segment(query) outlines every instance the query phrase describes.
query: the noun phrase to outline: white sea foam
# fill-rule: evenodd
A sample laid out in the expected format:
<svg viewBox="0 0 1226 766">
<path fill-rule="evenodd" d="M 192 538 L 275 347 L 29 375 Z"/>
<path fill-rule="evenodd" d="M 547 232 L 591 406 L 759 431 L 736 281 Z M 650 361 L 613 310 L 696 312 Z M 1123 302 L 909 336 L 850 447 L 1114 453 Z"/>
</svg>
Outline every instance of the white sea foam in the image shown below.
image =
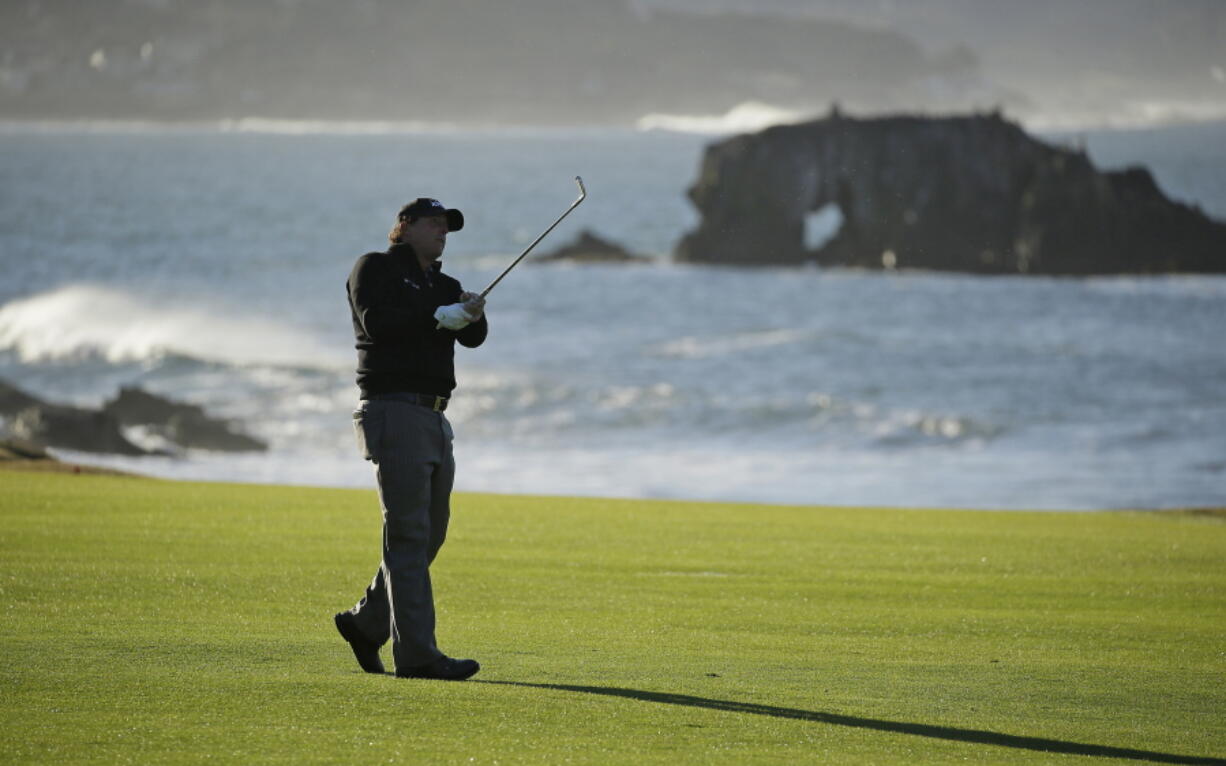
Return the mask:
<svg viewBox="0 0 1226 766">
<path fill-rule="evenodd" d="M 701 134 L 725 134 L 757 131 L 773 125 L 798 122 L 809 117 L 803 112 L 779 107 L 756 101 L 748 101 L 737 105 L 722 115 L 687 115 L 656 113 L 647 114 L 636 121 L 636 127 L 641 131 L 657 130 Z"/>
<path fill-rule="evenodd" d="M 1177 125 L 1216 122 L 1226 120 L 1226 100 L 1198 100 L 1148 99 L 1123 101 L 1110 108 L 1069 105 L 1047 105 L 1018 114 L 1010 114 L 1008 118 L 1018 120 L 1029 130 L 1041 132 L 1160 128 Z M 634 125 L 640 131 L 656 130 L 703 135 L 726 135 L 758 131 L 774 125 L 790 124 L 819 118 L 819 111 L 785 108 L 758 101 L 746 101 L 721 114 L 694 115 L 663 113 L 649 113 L 639 118 Z M 864 117 L 912 111 L 906 108 L 857 111 L 855 116 Z"/>
<path fill-rule="evenodd" d="M 1179 125 L 1219 122 L 1226 119 L 1226 100 L 1199 101 L 1181 100 L 1150 100 L 1124 101 L 1111 110 L 1070 107 L 1046 107 L 1021 117 L 1022 124 L 1031 131 L 1044 132 L 1151 129 Z"/>
<path fill-rule="evenodd" d="M 796 343 L 812 337 L 814 333 L 810 330 L 789 328 L 777 328 L 766 330 L 741 332 L 734 335 L 705 338 L 692 336 L 686 336 L 657 345 L 651 350 L 660 356 L 696 359 L 727 355 L 752 350 Z"/>
<path fill-rule="evenodd" d="M 300 331 L 261 317 L 241 316 L 225 309 L 187 306 L 149 299 L 115 289 L 91 285 L 73 285 L 14 301 L 0 307 L 0 350 L 13 350 L 24 363 L 97 355 L 112 363 L 138 361 L 172 353 L 233 364 L 271 364 L 313 366 L 331 366 L 348 363 L 348 358 L 338 359 L 335 352 Z"/>
</svg>

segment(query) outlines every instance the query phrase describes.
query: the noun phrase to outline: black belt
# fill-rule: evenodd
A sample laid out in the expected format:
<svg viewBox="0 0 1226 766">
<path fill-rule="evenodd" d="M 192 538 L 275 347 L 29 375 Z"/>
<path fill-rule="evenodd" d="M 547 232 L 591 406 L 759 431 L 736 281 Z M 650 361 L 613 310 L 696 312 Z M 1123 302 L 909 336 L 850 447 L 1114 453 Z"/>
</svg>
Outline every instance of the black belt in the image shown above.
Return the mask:
<svg viewBox="0 0 1226 766">
<path fill-rule="evenodd" d="M 437 412 L 441 412 L 445 410 L 449 401 L 448 397 L 411 393 L 397 392 L 393 393 L 370 394 L 366 399 L 370 400 L 391 401 L 403 402 L 427 407 Z"/>
</svg>

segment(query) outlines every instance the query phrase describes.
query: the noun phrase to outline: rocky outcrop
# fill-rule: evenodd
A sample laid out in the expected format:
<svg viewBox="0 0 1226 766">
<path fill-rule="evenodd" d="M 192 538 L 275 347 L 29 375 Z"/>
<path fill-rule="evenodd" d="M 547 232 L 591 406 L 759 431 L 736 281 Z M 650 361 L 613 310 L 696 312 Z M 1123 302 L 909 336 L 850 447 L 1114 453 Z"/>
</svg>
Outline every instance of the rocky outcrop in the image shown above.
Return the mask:
<svg viewBox="0 0 1226 766">
<path fill-rule="evenodd" d="M 124 435 L 117 420 L 112 416 L 102 411 L 43 403 L 26 407 L 16 414 L 9 428 L 12 434 L 17 437 L 37 444 L 85 452 L 104 453 L 131 456 L 140 456 L 158 453 L 141 448 Z"/>
<path fill-rule="evenodd" d="M 146 426 L 158 435 L 181 447 L 230 452 L 263 451 L 268 446 L 253 437 L 234 431 L 226 421 L 208 416 L 201 407 L 177 402 L 157 396 L 135 387 L 123 387 L 114 399 L 104 404 L 103 411 L 113 416 L 124 426 Z"/>
<path fill-rule="evenodd" d="M 4 430 L 7 438 L 34 448 L 51 446 L 74 450 L 135 456 L 149 453 L 129 440 L 123 433 L 118 420 L 106 412 L 48 403 L 33 396 L 0 379 L 0 415 L 4 421 Z"/>
<path fill-rule="evenodd" d="M 701 214 L 700 226 L 681 240 L 674 253 L 677 261 L 728 264 L 797 264 L 806 262 L 873 268 L 903 267 L 997 274 L 1066 274 L 1226 272 L 1226 224 L 1211 220 L 1198 209 L 1167 199 L 1146 169 L 1137 167 L 1115 172 L 1098 171 L 1083 152 L 1040 142 L 998 114 L 939 118 L 904 116 L 854 120 L 835 111 L 826 119 L 735 137 L 709 147 L 689 196 Z M 825 243 L 806 245 L 805 222 L 816 213 L 836 210 L 842 226 Z"/>
<path fill-rule="evenodd" d="M 15 387 L 3 380 L 0 380 L 0 416 L 12 416 L 28 407 L 43 403 L 36 398 Z"/>
<path fill-rule="evenodd" d="M 536 259 L 538 263 L 561 262 L 598 263 L 644 263 L 652 261 L 649 257 L 635 254 L 614 243 L 603 239 L 585 228 L 574 241 Z"/>
<path fill-rule="evenodd" d="M 0 380 L 0 412 L 9 435 L 35 445 L 89 452 L 135 456 L 168 454 L 165 450 L 144 448 L 133 442 L 124 431 L 126 427 L 141 426 L 149 433 L 177 447 L 222 451 L 261 451 L 267 448 L 263 442 L 233 430 L 228 422 L 208 416 L 199 406 L 180 403 L 154 395 L 137 388 L 123 388 L 117 396 L 98 410 L 61 405 L 42 401 Z"/>
</svg>

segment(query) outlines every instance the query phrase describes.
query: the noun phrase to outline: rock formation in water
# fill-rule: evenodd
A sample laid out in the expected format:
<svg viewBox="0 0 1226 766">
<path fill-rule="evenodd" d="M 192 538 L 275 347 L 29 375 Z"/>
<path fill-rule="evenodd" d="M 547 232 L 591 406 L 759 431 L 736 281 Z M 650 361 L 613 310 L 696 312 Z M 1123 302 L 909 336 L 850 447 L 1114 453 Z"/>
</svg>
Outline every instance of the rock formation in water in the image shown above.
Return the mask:
<svg viewBox="0 0 1226 766">
<path fill-rule="evenodd" d="M 147 450 L 134 443 L 124 434 L 118 421 L 106 412 L 90 409 L 44 403 L 40 403 L 26 408 L 15 414 L 9 430 L 16 437 L 37 445 L 87 452 L 137 456 L 163 453 Z"/>
<path fill-rule="evenodd" d="M 149 450 L 133 442 L 124 431 L 125 427 L 142 426 L 149 433 L 178 447 L 222 451 L 261 451 L 267 448 L 263 442 L 233 430 L 227 421 L 211 417 L 198 406 L 176 402 L 149 393 L 137 388 L 122 388 L 117 396 L 98 410 L 49 403 L 38 399 L 0 379 L 0 414 L 7 435 L 38 445 L 89 452 L 139 456 L 169 453 L 163 450 Z"/>
<path fill-rule="evenodd" d="M 116 397 L 104 404 L 103 410 L 114 417 L 124 426 L 144 426 L 181 447 L 230 452 L 264 451 L 267 447 L 264 443 L 250 436 L 234 431 L 227 421 L 211 417 L 200 406 L 181 403 L 152 394 L 136 387 L 122 387 Z"/>
<path fill-rule="evenodd" d="M 697 180 L 688 194 L 701 214 L 700 226 L 682 239 L 674 253 L 677 261 L 750 265 L 815 263 L 872 268 L 914 268 L 996 274 L 1074 274 L 1226 272 L 1226 225 L 1208 218 L 1200 210 L 1165 198 L 1147 169 L 1135 167 L 1113 172 L 1098 171 L 1083 152 L 1038 141 L 998 114 L 936 118 L 909 116 L 857 119 L 834 112 L 825 119 L 734 137 L 708 147 Z M 815 215 L 835 211 L 841 226 L 825 242 L 806 244 L 806 226 Z"/>
<path fill-rule="evenodd" d="M 634 254 L 617 244 L 604 239 L 585 229 L 578 236 L 574 241 L 564 245 L 552 252 L 539 257 L 535 260 L 542 263 L 555 262 L 600 263 L 649 263 L 652 259 L 646 256 Z"/>
</svg>

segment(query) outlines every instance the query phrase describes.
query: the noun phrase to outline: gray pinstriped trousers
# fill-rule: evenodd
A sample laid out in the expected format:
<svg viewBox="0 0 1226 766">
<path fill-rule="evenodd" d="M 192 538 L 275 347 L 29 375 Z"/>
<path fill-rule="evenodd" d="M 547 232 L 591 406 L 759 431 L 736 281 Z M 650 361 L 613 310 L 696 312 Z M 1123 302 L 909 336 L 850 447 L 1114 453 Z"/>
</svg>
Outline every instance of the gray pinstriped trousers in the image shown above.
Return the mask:
<svg viewBox="0 0 1226 766">
<path fill-rule="evenodd" d="M 379 645 L 392 639 L 394 666 L 401 671 L 427 664 L 442 656 L 435 642 L 435 614 L 429 567 L 445 540 L 450 514 L 449 501 L 454 479 L 453 430 L 443 414 L 423 406 L 399 401 L 366 400 L 354 414 L 354 425 L 362 455 L 374 463 L 383 519 L 382 563 L 361 600 L 351 611 L 362 634 Z"/>
</svg>

